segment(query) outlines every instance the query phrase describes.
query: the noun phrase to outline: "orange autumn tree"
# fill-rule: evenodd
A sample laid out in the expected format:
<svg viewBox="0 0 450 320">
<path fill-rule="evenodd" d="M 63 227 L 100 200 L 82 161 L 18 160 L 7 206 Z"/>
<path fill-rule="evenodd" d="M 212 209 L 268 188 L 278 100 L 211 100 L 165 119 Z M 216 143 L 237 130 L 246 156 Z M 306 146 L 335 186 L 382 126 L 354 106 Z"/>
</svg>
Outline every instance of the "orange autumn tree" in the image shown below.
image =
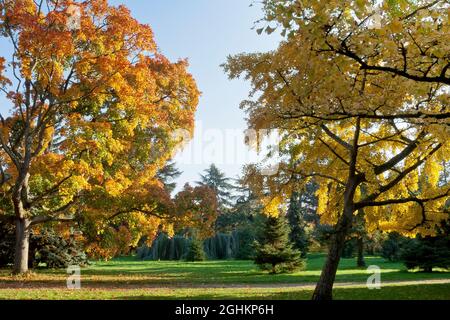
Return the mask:
<svg viewBox="0 0 450 320">
<path fill-rule="evenodd" d="M 442 222 L 449 218 L 447 205 L 450 197 L 450 185 L 448 179 L 441 179 L 450 160 L 450 107 L 449 1 L 416 0 L 378 1 L 262 0 L 265 16 L 261 21 L 262 27 L 258 32 L 280 30 L 284 38 L 277 49 L 271 52 L 242 54 L 230 57 L 225 68 L 231 78 L 243 76 L 252 83 L 251 98 L 241 104 L 248 114 L 249 127 L 253 129 L 279 129 L 281 137 L 278 174 L 270 177 L 263 177 L 256 166 L 248 168 L 247 177 L 263 199 L 267 211 L 275 215 L 282 211 L 282 206 L 292 193 L 300 190 L 310 180 L 318 184 L 318 212 L 323 222 L 334 226 L 325 263 L 313 296 L 315 300 L 332 300 L 332 290 L 344 245 L 353 225 L 363 219 L 369 232 L 377 229 L 389 232 L 396 231 L 408 236 L 436 234 Z"/>
<path fill-rule="evenodd" d="M 183 60 L 172 63 L 159 53 L 151 28 L 135 20 L 125 6 L 112 7 L 105 0 L 79 1 L 21 0 L 11 1 L 1 0 L 0 5 L 1 34 L 11 50 L 11 57 L 0 57 L 0 87 L 10 104 L 1 108 L 11 108 L 8 113 L 1 116 L 0 152 L 1 170 L 1 214 L 12 216 L 16 224 L 15 273 L 25 273 L 28 269 L 28 246 L 30 229 L 40 223 L 91 219 L 96 221 L 127 213 L 137 216 L 135 221 L 150 216 L 164 219 L 170 213 L 161 211 L 167 198 L 155 177 L 156 173 L 166 162 L 179 142 L 172 133 L 179 128 L 192 132 L 199 93 L 195 81 L 187 71 L 187 62 Z"/>
<path fill-rule="evenodd" d="M 107 260 L 116 256 L 129 254 L 131 249 L 137 247 L 140 240 L 144 237 L 150 242 L 154 239 L 161 230 L 172 233 L 174 222 L 184 216 L 175 214 L 173 201 L 161 182 L 153 179 L 143 185 L 136 181 L 135 188 L 131 186 L 119 197 L 110 195 L 106 193 L 101 193 L 91 197 L 89 204 L 79 218 L 83 239 L 86 245 L 86 251 L 90 258 Z"/>
<path fill-rule="evenodd" d="M 175 231 L 179 233 L 184 233 L 202 240 L 214 236 L 214 227 L 218 214 L 218 206 L 217 195 L 215 191 L 207 186 L 199 186 L 193 187 L 186 183 L 183 190 L 181 191 L 175 196 L 174 201 L 175 208 L 177 215 L 174 226 Z"/>
</svg>

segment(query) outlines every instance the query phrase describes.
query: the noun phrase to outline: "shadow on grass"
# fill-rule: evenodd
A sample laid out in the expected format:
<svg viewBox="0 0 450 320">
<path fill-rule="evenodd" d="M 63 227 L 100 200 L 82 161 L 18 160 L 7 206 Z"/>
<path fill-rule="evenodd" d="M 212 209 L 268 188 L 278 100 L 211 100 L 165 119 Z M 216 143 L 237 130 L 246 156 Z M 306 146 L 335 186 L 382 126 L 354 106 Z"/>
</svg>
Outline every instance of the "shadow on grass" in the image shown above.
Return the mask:
<svg viewBox="0 0 450 320">
<path fill-rule="evenodd" d="M 380 290 L 370 290 L 366 288 L 338 288 L 334 290 L 334 298 L 338 300 L 450 300 L 450 284 L 430 284 L 426 285 L 414 285 L 385 287 Z M 193 292 L 168 295 L 151 295 L 123 296 L 115 298 L 121 300 L 177 300 L 181 299 L 194 300 L 307 300 L 311 299 L 313 290 L 294 290 L 283 292 L 254 292 L 248 293 L 242 292 L 226 293 L 214 292 L 205 294 Z"/>
<path fill-rule="evenodd" d="M 210 261 L 191 263 L 176 261 L 139 261 L 132 257 L 120 258 L 106 262 L 97 262 L 90 266 L 82 269 L 81 274 L 82 285 L 89 288 L 117 288 L 186 287 L 261 284 L 273 285 L 280 284 L 312 284 L 318 281 L 324 258 L 324 254 L 312 254 L 308 256 L 307 270 L 291 274 L 270 275 L 261 271 L 250 261 Z M 67 275 L 65 270 L 37 270 L 36 275 L 28 278 L 18 278 L 10 276 L 10 272 L 0 270 L 0 288 L 32 288 L 65 287 Z M 388 262 L 378 257 L 366 257 L 367 265 L 378 265 L 381 269 L 381 275 L 382 281 L 406 281 L 450 278 L 450 272 L 438 272 L 428 273 L 408 272 L 401 263 Z M 369 275 L 364 268 L 360 269 L 355 267 L 356 263 L 355 259 L 342 259 L 335 282 L 366 282 Z"/>
</svg>

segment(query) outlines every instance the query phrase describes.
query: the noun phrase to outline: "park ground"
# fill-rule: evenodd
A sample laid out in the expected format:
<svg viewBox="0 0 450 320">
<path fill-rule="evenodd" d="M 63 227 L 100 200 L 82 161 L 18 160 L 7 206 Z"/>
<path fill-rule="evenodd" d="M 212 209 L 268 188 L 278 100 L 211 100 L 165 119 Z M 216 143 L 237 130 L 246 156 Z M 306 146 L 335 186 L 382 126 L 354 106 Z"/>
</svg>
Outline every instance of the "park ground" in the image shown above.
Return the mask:
<svg viewBox="0 0 450 320">
<path fill-rule="evenodd" d="M 315 284 L 319 278 L 324 259 L 323 254 L 312 254 L 308 256 L 306 270 L 291 274 L 270 275 L 261 271 L 250 261 L 209 261 L 192 263 L 169 261 L 139 261 L 132 257 L 119 258 L 106 262 L 93 262 L 90 266 L 81 269 L 81 290 L 70 290 L 66 288 L 67 275 L 65 270 L 35 270 L 31 273 L 23 276 L 12 276 L 9 270 L 0 270 L 0 299 L 187 299 L 266 299 L 291 300 L 310 299 Z M 369 275 L 366 268 L 356 268 L 355 259 L 343 259 L 337 274 L 334 295 L 336 299 L 355 299 L 362 300 L 395 299 L 406 300 L 415 299 L 450 300 L 450 271 L 436 269 L 432 274 L 415 271 L 407 271 L 401 263 L 390 262 L 378 257 L 366 257 L 367 265 L 378 265 L 381 270 L 381 290 L 369 290 L 366 285 Z"/>
</svg>

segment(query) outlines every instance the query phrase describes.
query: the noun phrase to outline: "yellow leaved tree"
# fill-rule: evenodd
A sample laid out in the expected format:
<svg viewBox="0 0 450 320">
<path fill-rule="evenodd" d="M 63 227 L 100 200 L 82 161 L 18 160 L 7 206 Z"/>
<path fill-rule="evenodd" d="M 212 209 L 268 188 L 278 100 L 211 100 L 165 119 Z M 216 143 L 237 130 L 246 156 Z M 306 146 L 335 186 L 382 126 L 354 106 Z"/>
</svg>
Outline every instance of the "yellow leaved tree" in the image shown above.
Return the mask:
<svg viewBox="0 0 450 320">
<path fill-rule="evenodd" d="M 443 169 L 450 161 L 450 125 L 449 114 L 450 54 L 449 5 L 447 1 L 374 1 L 264 0 L 263 4 L 266 15 L 258 32 L 280 30 L 284 39 L 275 51 L 264 53 L 241 54 L 229 58 L 225 68 L 231 78 L 243 76 L 253 84 L 252 99 L 241 103 L 248 115 L 250 127 L 254 129 L 279 129 L 282 136 L 280 148 L 281 167 L 276 175 L 268 177 L 261 176 L 255 167 L 248 169 L 248 178 L 266 199 L 270 211 L 299 186 L 298 175 L 304 183 L 312 179 L 320 186 L 318 192 L 318 210 L 323 222 L 335 224 L 327 258 L 314 294 L 313 299 L 331 299 L 333 284 L 346 237 L 357 214 L 363 214 L 368 230 L 396 231 L 407 235 L 434 234 L 442 221 L 449 218 L 446 206 L 450 193 L 450 180 L 442 178 Z"/>
</svg>

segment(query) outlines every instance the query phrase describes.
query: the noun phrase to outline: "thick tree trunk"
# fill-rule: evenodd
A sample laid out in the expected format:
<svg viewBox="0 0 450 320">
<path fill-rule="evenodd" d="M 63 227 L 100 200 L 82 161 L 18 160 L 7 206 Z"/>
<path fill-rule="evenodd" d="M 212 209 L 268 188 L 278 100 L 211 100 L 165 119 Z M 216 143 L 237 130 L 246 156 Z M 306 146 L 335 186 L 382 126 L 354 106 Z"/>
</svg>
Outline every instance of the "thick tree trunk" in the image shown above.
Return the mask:
<svg viewBox="0 0 450 320">
<path fill-rule="evenodd" d="M 362 237 L 359 237 L 357 240 L 357 266 L 360 267 L 365 267 L 366 265 L 364 258 L 364 242 Z"/>
<path fill-rule="evenodd" d="M 329 249 L 328 255 L 320 277 L 319 281 L 316 286 L 313 296 L 312 300 L 332 300 L 332 290 L 335 279 L 336 274 L 341 256 L 345 243 L 346 233 L 342 231 L 339 231 L 332 236 Z"/>
<path fill-rule="evenodd" d="M 16 274 L 26 273 L 28 270 L 29 241 L 30 229 L 30 220 L 23 218 L 16 218 L 16 237 L 15 256 L 13 272 Z"/>
</svg>

